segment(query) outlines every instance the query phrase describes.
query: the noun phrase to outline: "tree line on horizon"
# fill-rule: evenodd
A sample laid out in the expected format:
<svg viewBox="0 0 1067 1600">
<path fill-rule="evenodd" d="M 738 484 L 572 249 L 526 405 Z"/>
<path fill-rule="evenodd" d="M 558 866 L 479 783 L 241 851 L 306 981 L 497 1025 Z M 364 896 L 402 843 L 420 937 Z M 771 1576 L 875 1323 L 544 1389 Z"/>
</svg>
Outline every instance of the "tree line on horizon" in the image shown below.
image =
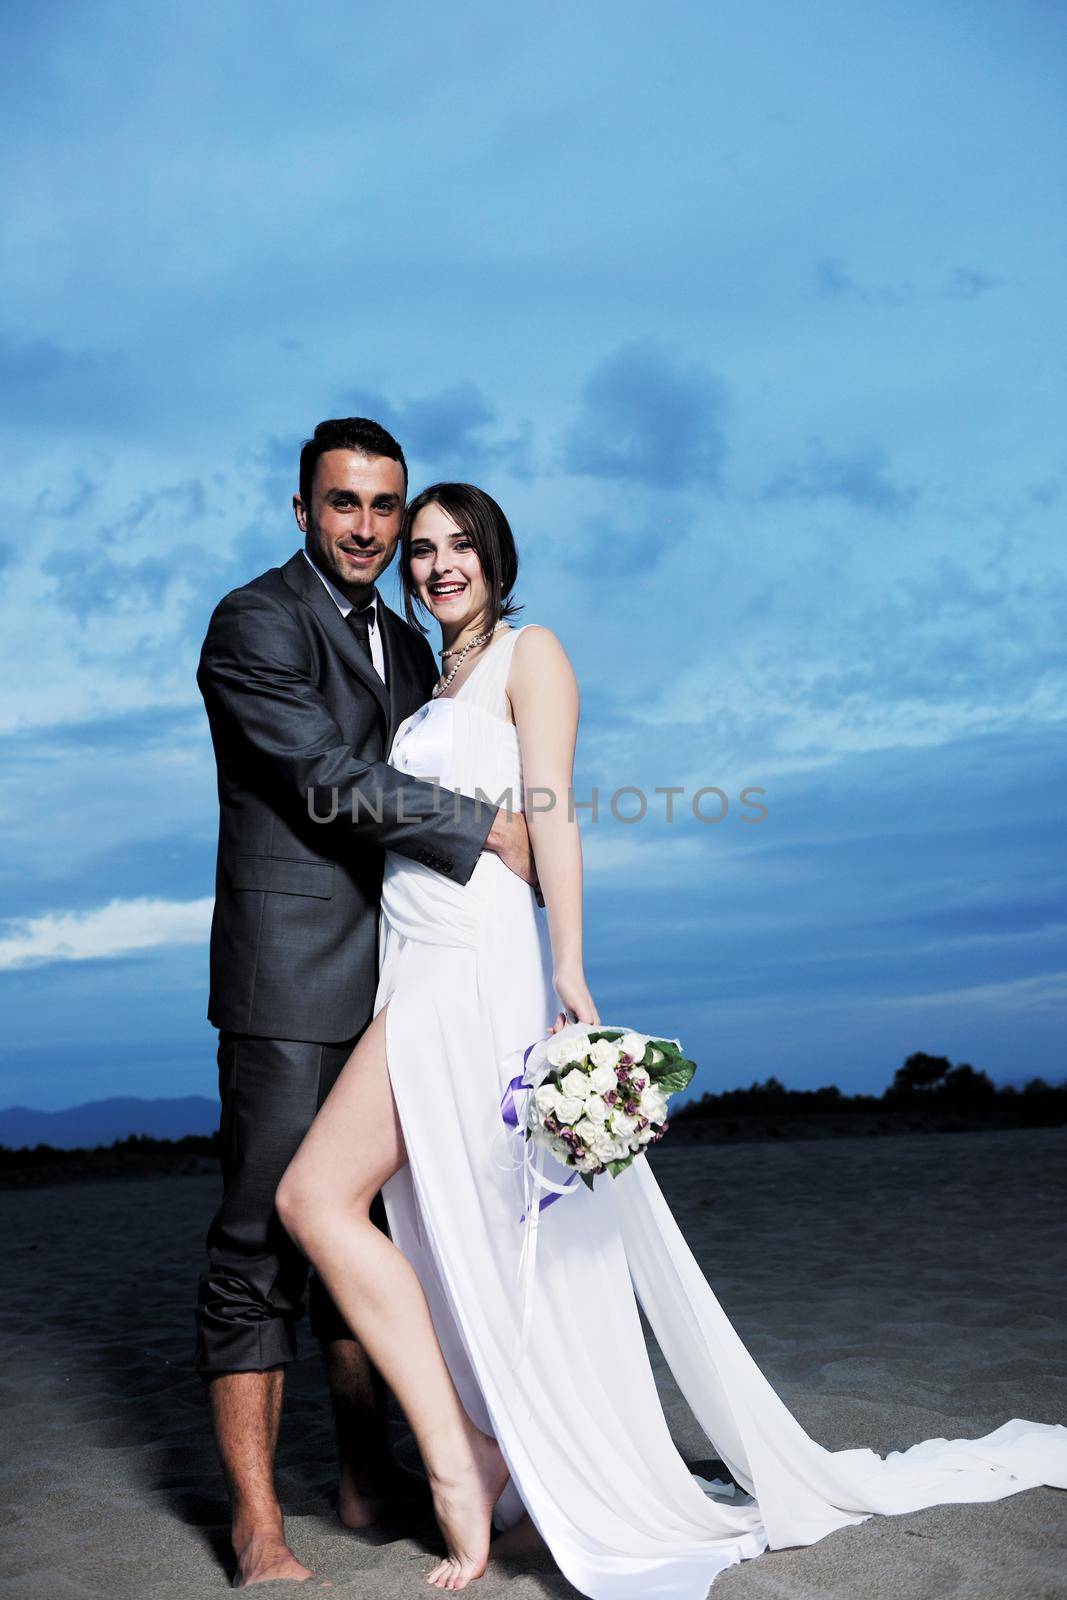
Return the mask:
<svg viewBox="0 0 1067 1600">
<path fill-rule="evenodd" d="M 925 1120 L 930 1113 L 954 1118 L 956 1127 L 967 1123 L 995 1127 L 1040 1127 L 1067 1124 L 1067 1080 L 1054 1085 L 1037 1076 L 1022 1087 L 997 1086 L 987 1073 L 965 1062 L 954 1066 L 948 1059 L 918 1052 L 909 1056 L 882 1094 L 845 1094 L 834 1084 L 811 1090 L 790 1089 L 774 1076 L 745 1088 L 705 1093 L 672 1111 L 672 1123 L 773 1117 L 777 1119 L 858 1113 L 910 1113 Z M 43 1143 L 19 1148 L 0 1146 L 0 1173 L 13 1179 L 38 1167 L 71 1173 L 202 1172 L 204 1159 L 219 1156 L 218 1133 L 168 1139 L 135 1134 L 92 1148 L 61 1149 Z"/>
<path fill-rule="evenodd" d="M 745 1088 L 706 1093 L 673 1111 L 671 1121 L 746 1116 L 775 1116 L 885 1112 L 952 1113 L 969 1118 L 1026 1126 L 1056 1125 L 1067 1120 L 1067 1080 L 1055 1085 L 1038 1076 L 1027 1081 L 1021 1090 L 1012 1085 L 997 1086 L 986 1072 L 965 1062 L 955 1065 L 946 1057 L 917 1052 L 907 1058 L 882 1094 L 845 1094 L 834 1084 L 811 1090 L 790 1089 L 774 1076 Z"/>
</svg>

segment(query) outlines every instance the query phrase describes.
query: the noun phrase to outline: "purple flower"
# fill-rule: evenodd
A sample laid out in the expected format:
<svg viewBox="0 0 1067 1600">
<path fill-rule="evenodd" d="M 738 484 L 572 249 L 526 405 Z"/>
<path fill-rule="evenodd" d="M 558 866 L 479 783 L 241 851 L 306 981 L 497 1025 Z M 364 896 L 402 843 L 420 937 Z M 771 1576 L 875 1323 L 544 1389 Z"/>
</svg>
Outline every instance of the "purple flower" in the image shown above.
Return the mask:
<svg viewBox="0 0 1067 1600">
<path fill-rule="evenodd" d="M 610 1105 L 614 1105 L 618 1098 L 618 1091 L 613 1089 L 606 1092 L 603 1097 L 606 1104 Z"/>
<path fill-rule="evenodd" d="M 620 1082 L 629 1082 L 629 1073 L 627 1069 L 624 1065 L 618 1064 L 615 1069 L 617 1080 Z"/>
</svg>

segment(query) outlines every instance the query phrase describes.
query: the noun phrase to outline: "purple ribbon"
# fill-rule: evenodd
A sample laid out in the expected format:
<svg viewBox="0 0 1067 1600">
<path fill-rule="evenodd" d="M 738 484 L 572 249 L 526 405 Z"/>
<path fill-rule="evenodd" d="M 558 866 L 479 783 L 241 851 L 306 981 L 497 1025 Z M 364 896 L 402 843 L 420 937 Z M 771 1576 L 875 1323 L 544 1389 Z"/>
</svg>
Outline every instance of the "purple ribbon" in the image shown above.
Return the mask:
<svg viewBox="0 0 1067 1600">
<path fill-rule="evenodd" d="M 523 1058 L 523 1071 L 512 1079 L 505 1090 L 500 1102 L 501 1117 L 505 1124 L 517 1133 L 522 1133 L 519 1124 L 519 1114 L 515 1096 L 517 1091 L 532 1092 L 529 1086 L 524 1084 L 525 1070 L 536 1041 L 526 1048 Z M 540 1199 L 538 1207 L 539 1213 L 561 1197 L 558 1192 L 551 1192 Z M 568 1186 L 577 1178 L 576 1172 L 568 1180 Z M 525 1211 L 519 1219 L 520 1223 L 524 1223 L 526 1219 Z"/>
</svg>

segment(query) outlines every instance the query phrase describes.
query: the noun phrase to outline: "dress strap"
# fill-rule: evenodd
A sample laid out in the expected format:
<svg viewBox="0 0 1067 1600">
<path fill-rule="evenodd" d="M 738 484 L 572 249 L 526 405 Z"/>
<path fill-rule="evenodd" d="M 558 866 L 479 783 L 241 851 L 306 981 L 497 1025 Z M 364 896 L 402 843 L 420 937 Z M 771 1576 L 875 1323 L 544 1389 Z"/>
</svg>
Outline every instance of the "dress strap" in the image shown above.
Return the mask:
<svg viewBox="0 0 1067 1600">
<path fill-rule="evenodd" d="M 516 640 L 527 624 L 501 633 L 492 643 L 460 690 L 460 694 L 463 699 L 478 706 L 499 719 L 509 721 L 507 712 L 506 687 Z"/>
</svg>

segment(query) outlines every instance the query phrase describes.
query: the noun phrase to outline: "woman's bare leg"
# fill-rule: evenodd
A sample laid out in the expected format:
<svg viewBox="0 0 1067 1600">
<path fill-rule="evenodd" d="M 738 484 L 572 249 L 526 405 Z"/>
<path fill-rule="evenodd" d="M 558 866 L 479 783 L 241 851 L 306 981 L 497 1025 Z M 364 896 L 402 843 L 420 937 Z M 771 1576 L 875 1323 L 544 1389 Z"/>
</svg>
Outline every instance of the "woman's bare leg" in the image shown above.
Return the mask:
<svg viewBox="0 0 1067 1600">
<path fill-rule="evenodd" d="M 333 1300 L 404 1409 L 427 1469 L 437 1517 L 449 1555 L 428 1577 L 440 1588 L 460 1589 L 484 1571 L 488 1557 L 492 1509 L 508 1478 L 498 1444 L 474 1427 L 462 1405 L 441 1352 L 425 1297 L 415 1271 L 399 1249 L 370 1221 L 369 1208 L 374 1194 L 407 1160 L 387 1069 L 384 1008 L 374 1019 L 349 1058 L 282 1179 L 275 1202 L 284 1225 L 317 1270 Z"/>
</svg>

